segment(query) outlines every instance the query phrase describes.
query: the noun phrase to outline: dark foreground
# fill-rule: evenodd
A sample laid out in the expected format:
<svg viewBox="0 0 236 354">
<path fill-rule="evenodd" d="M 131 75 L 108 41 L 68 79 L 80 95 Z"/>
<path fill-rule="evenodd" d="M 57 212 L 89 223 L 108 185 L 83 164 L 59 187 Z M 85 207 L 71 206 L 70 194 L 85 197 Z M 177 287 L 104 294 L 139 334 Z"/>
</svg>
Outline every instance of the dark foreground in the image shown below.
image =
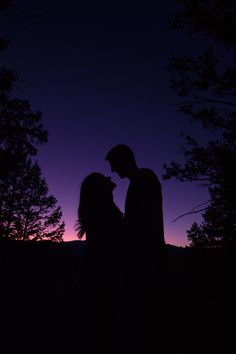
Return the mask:
<svg viewBox="0 0 236 354">
<path fill-rule="evenodd" d="M 1 353 L 27 354 L 32 353 L 82 353 L 97 353 L 93 335 L 85 338 L 84 333 L 90 333 L 90 328 L 83 328 L 89 326 L 80 313 L 86 313 L 86 304 L 80 302 L 80 278 L 81 262 L 83 257 L 84 243 L 79 241 L 60 244 L 54 244 L 46 242 L 33 243 L 29 242 L 0 241 L 1 297 Z M 110 339 L 107 333 L 103 333 L 103 321 L 101 317 L 101 343 L 105 343 L 103 353 L 118 354 L 181 353 L 202 354 L 219 353 L 223 354 L 236 353 L 235 339 L 234 335 L 236 287 L 235 280 L 235 251 L 218 249 L 198 250 L 187 248 L 180 248 L 167 245 L 167 259 L 164 272 L 162 286 L 162 302 L 160 307 L 160 314 L 154 324 L 147 323 L 147 328 L 152 329 L 155 339 L 154 345 L 147 345 L 145 350 L 137 345 L 133 347 L 127 347 L 122 339 L 121 321 L 116 329 L 116 341 L 110 349 L 108 345 Z M 140 334 L 132 333 L 134 342 L 138 343 Z"/>
</svg>

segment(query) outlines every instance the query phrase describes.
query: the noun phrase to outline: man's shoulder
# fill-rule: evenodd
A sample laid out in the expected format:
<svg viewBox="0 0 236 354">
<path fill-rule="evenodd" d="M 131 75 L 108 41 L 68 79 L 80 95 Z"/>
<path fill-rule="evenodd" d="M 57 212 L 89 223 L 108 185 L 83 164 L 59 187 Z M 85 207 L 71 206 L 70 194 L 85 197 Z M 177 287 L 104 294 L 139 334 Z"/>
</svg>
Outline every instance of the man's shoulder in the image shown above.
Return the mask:
<svg viewBox="0 0 236 354">
<path fill-rule="evenodd" d="M 158 180 L 158 178 L 155 172 L 149 168 L 140 168 L 138 173 L 139 177 L 145 178 L 156 179 Z"/>
<path fill-rule="evenodd" d="M 139 184 L 144 185 L 155 186 L 153 185 L 160 186 L 160 182 L 158 177 L 154 171 L 148 168 L 140 168 L 138 172 L 137 178 L 136 181 Z"/>
</svg>

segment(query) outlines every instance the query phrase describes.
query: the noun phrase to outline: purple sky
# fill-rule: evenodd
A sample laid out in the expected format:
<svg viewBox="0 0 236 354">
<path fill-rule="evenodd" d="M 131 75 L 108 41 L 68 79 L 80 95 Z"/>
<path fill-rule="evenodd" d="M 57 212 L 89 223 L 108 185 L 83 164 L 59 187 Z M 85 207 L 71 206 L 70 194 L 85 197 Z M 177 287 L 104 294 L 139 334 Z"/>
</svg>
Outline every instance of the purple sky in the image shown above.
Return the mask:
<svg viewBox="0 0 236 354">
<path fill-rule="evenodd" d="M 21 12 L 9 19 L 3 18 L 0 26 L 1 36 L 10 39 L 10 47 L 6 52 L 1 54 L 1 64 L 5 64 L 17 71 L 22 81 L 15 93 L 17 97 L 28 98 L 34 110 L 41 110 L 43 114 L 43 123 L 49 134 L 49 142 L 39 149 L 38 159 L 50 191 L 57 199 L 62 208 L 66 227 L 64 241 L 76 239 L 74 228 L 79 198 L 80 183 L 89 173 L 96 171 L 111 176 L 117 185 L 114 195 L 114 200 L 123 212 L 128 180 L 122 180 L 110 172 L 109 165 L 104 160 L 107 152 L 111 147 L 119 143 L 125 143 L 133 149 L 139 166 L 153 168 L 162 182 L 165 235 L 167 243 L 178 245 L 187 245 L 186 231 L 194 220 L 200 220 L 200 216 L 195 215 L 187 216 L 173 223 L 173 219 L 208 199 L 206 192 L 197 186 L 171 181 L 163 181 L 163 164 L 172 160 L 181 161 L 182 157 L 180 147 L 184 143 L 179 133 L 184 132 L 204 142 L 207 137 L 197 123 L 189 123 L 186 117 L 176 113 L 170 105 L 181 101 L 171 89 L 169 83 L 168 62 L 170 55 L 184 52 L 188 49 L 197 53 L 202 44 L 199 39 L 196 45 L 182 33 L 168 31 L 168 16 L 173 10 L 173 1 L 169 0 L 162 3 L 160 8 L 155 7 L 156 1 L 140 5 L 138 0 L 134 8 L 128 0 L 124 11 L 110 7 L 108 14 L 92 3 L 87 8 L 79 6 L 75 0 L 61 3 L 57 1 L 44 1 L 36 2 L 20 0 L 16 2 Z"/>
</svg>

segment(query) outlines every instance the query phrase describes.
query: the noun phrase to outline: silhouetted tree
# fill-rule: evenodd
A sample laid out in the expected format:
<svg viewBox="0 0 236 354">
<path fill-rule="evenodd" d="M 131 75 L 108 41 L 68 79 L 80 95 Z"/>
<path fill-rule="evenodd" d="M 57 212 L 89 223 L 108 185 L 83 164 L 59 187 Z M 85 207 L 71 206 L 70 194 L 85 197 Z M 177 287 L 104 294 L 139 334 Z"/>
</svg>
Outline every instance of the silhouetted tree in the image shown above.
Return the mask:
<svg viewBox="0 0 236 354">
<path fill-rule="evenodd" d="M 20 174 L 15 179 L 3 202 L 1 215 L 0 218 L 0 228 L 3 237 L 8 237 L 20 240 L 40 240 L 47 239 L 53 241 L 62 241 L 62 237 L 64 232 L 64 222 L 61 221 L 62 215 L 61 208 L 56 206 L 56 200 L 53 196 L 48 194 L 48 188 L 44 179 L 42 178 L 40 169 L 37 163 L 33 163 L 29 160 L 24 166 L 24 168 L 19 170 Z"/>
<path fill-rule="evenodd" d="M 201 224 L 195 222 L 187 233 L 192 246 L 219 246 L 236 241 L 236 174 L 235 170 L 236 162 L 236 78 L 236 2 L 232 0 L 176 0 L 179 6 L 171 23 L 172 29 L 182 29 L 189 35 L 200 34 L 206 37 L 206 41 L 210 41 L 211 45 L 198 58 L 186 54 L 179 57 L 173 56 L 170 61 L 171 83 L 178 96 L 185 98 L 184 102 L 176 105 L 178 111 L 185 114 L 192 120 L 200 122 L 205 129 L 214 134 L 207 144 L 203 146 L 189 136 L 184 136 L 186 144 L 183 150 L 185 161 L 184 165 L 173 161 L 169 166 L 165 165 L 166 171 L 164 178 L 168 179 L 173 177 L 180 181 L 198 182 L 208 189 L 210 200 L 189 213 L 202 212 L 203 220 Z"/>
<path fill-rule="evenodd" d="M 36 240 L 49 239 L 55 241 L 62 241 L 62 236 L 64 232 L 64 222 L 61 221 L 62 215 L 61 208 L 56 206 L 56 200 L 52 195 L 48 195 L 48 189 L 45 180 L 42 178 L 40 169 L 37 163 L 32 161 L 32 157 L 37 154 L 38 145 L 47 142 L 48 135 L 41 121 L 41 111 L 34 112 L 32 111 L 28 100 L 22 100 L 11 97 L 15 85 L 18 80 L 16 73 L 5 67 L 1 67 L 0 70 L 0 237 L 7 237 L 16 239 L 27 240 L 31 239 Z M 12 1 L 0 1 L 0 13 L 10 8 L 13 3 Z M 8 42 L 5 40 L 0 40 L 0 50 L 6 49 Z"/>
</svg>

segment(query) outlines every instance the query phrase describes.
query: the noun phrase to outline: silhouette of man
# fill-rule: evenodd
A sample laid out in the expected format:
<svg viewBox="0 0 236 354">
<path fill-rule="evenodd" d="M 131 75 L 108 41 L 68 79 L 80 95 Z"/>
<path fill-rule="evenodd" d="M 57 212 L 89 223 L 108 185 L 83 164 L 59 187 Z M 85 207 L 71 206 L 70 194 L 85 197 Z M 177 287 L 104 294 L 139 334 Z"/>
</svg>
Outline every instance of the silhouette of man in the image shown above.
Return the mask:
<svg viewBox="0 0 236 354">
<path fill-rule="evenodd" d="M 164 236 L 163 221 L 162 198 L 161 184 L 157 176 L 151 169 L 143 168 L 138 168 L 133 151 L 126 145 L 116 145 L 108 153 L 105 160 L 109 162 L 112 172 L 116 172 L 120 178 L 128 178 L 130 182 L 127 193 L 125 204 L 124 222 L 126 233 L 126 241 L 129 254 L 136 258 L 143 266 L 158 259 L 165 243 Z"/>
<path fill-rule="evenodd" d="M 151 324 L 156 318 L 160 318 L 160 312 L 156 306 L 160 293 L 160 271 L 165 243 L 163 225 L 162 196 L 161 185 L 159 180 L 155 173 L 150 169 L 137 167 L 135 157 L 133 151 L 126 145 L 117 145 L 108 152 L 105 160 L 109 162 L 112 172 L 116 172 L 120 178 L 128 178 L 130 182 L 128 189 L 125 203 L 124 224 L 125 234 L 124 247 L 126 248 L 127 262 L 126 272 L 128 273 L 127 286 L 125 292 L 128 296 L 126 312 L 129 313 L 125 320 L 127 328 L 127 342 L 135 353 L 146 352 L 148 345 L 152 346 L 155 341 L 156 336 L 155 329 Z"/>
</svg>

